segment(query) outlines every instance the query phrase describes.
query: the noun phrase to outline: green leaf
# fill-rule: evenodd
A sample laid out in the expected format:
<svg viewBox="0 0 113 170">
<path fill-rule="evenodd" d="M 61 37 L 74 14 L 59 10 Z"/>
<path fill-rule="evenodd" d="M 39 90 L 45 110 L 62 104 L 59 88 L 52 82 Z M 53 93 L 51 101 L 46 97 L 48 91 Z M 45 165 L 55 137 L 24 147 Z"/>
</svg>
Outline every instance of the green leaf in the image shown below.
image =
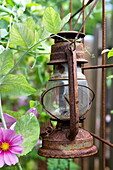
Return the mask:
<svg viewBox="0 0 113 170">
<path fill-rule="evenodd" d="M 39 124 L 37 119 L 35 115 L 33 113 L 29 113 L 25 115 L 20 118 L 17 122 L 15 126 L 16 135 L 21 134 L 24 138 L 24 139 L 21 145 L 24 147 L 23 154 L 22 152 L 21 156 L 25 155 L 31 151 L 37 142 L 39 138 L 40 130 Z"/>
<path fill-rule="evenodd" d="M 30 100 L 30 108 L 35 107 L 37 110 L 38 114 L 42 113 L 42 105 L 37 101 Z"/>
<path fill-rule="evenodd" d="M 41 35 L 42 37 L 43 29 L 41 28 L 35 33 L 35 38 L 37 43 L 41 37 L 42 39 Z"/>
<path fill-rule="evenodd" d="M 36 29 L 35 23 L 32 17 L 28 17 L 25 23 L 27 27 L 33 31 L 34 33 L 35 31 L 35 27 Z"/>
<path fill-rule="evenodd" d="M 111 110 L 110 113 L 113 114 L 113 110 Z"/>
<path fill-rule="evenodd" d="M 30 3 L 26 5 L 26 7 L 39 6 L 41 5 L 37 3 Z"/>
<path fill-rule="evenodd" d="M 108 59 L 109 58 L 113 56 L 113 48 L 109 51 L 108 55 Z"/>
<path fill-rule="evenodd" d="M 49 115 L 44 112 L 43 112 L 41 113 L 40 114 L 39 120 L 42 122 L 46 122 L 49 121 Z"/>
<path fill-rule="evenodd" d="M 5 50 L 4 46 L 0 45 L 0 54 Z"/>
<path fill-rule="evenodd" d="M 36 90 L 29 86 L 29 85 L 24 76 L 20 74 L 16 75 L 14 75 L 10 74 L 6 76 L 2 81 L 0 85 L 0 93 L 3 93 L 10 96 L 16 97 L 27 96 L 33 94 Z"/>
<path fill-rule="evenodd" d="M 0 29 L 0 38 L 3 38 L 8 35 L 8 33 L 6 29 Z"/>
<path fill-rule="evenodd" d="M 62 29 L 67 22 L 69 21 L 71 14 L 72 13 L 67 14 L 62 20 L 60 25 L 60 29 Z"/>
<path fill-rule="evenodd" d="M 31 100 L 30 101 L 30 108 L 34 107 L 35 101 Z"/>
<path fill-rule="evenodd" d="M 80 170 L 81 169 L 80 166 L 75 163 L 71 161 L 70 164 L 70 169 Z"/>
<path fill-rule="evenodd" d="M 112 82 L 111 78 L 107 78 L 106 82 L 107 88 L 110 88 L 112 84 Z"/>
<path fill-rule="evenodd" d="M 102 51 L 101 54 L 103 54 L 110 51 L 109 49 L 106 49 Z"/>
<path fill-rule="evenodd" d="M 30 46 L 34 40 L 35 36 L 34 38 L 34 34 L 32 30 L 28 28 L 25 24 L 19 23 L 14 25 L 13 25 L 11 30 L 10 39 L 10 43 L 20 46 L 24 47 L 28 47 L 26 48 L 30 47 Z"/>
<path fill-rule="evenodd" d="M 37 111 L 39 114 L 42 113 L 42 105 L 40 104 L 38 104 L 34 106 L 37 110 Z"/>
<path fill-rule="evenodd" d="M 17 119 L 21 117 L 24 113 L 20 113 L 15 111 L 8 110 L 4 110 L 3 113 L 6 113 Z"/>
<path fill-rule="evenodd" d="M 5 7 L 1 5 L 0 6 L 0 12 L 5 12 L 10 14 L 14 14 L 13 13 L 10 9 Z"/>
<path fill-rule="evenodd" d="M 12 0 L 7 0 L 7 4 L 11 6 L 13 9 L 14 4 L 13 4 Z"/>
<path fill-rule="evenodd" d="M 7 31 L 8 27 L 8 23 L 5 19 L 1 19 L 0 22 L 0 28 L 5 28 Z"/>
<path fill-rule="evenodd" d="M 113 75 L 111 75 L 106 78 L 109 79 L 113 78 Z"/>
<path fill-rule="evenodd" d="M 4 52 L 0 54 L 0 77 L 1 77 L 8 73 L 13 66 L 14 64 L 13 54 L 12 54 L 11 50 L 4 50 L 6 51 L 2 51 Z"/>
<path fill-rule="evenodd" d="M 37 158 L 43 161 L 47 160 L 46 159 L 46 158 L 41 156 L 37 154 Z"/>
<path fill-rule="evenodd" d="M 50 7 L 46 8 L 46 9 L 43 16 L 43 25 L 47 31 L 51 33 L 56 34 L 60 31 L 60 26 L 61 20 L 59 14 L 51 7 Z"/>
</svg>

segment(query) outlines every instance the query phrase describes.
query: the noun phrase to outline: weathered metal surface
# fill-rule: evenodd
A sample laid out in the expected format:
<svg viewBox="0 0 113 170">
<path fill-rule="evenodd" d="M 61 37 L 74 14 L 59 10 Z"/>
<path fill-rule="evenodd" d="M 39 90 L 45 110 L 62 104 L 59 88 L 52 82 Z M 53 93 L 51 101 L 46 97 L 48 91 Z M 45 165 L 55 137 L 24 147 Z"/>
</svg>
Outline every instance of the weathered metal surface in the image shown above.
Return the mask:
<svg viewBox="0 0 113 170">
<path fill-rule="evenodd" d="M 88 131 L 89 130 L 85 130 L 88 132 L 94 137 L 104 143 L 113 148 L 113 144 L 102 138 L 98 136 L 93 133 Z"/>
<path fill-rule="evenodd" d="M 78 33 L 77 31 L 62 31 L 58 33 L 58 36 L 64 37 L 65 38 L 69 40 L 74 40 Z M 61 41 L 65 41 L 64 40 L 60 38 L 56 36 L 55 38 L 54 36 L 55 42 Z M 80 32 L 78 39 L 79 38 L 84 38 L 85 36 L 85 34 Z"/>
<path fill-rule="evenodd" d="M 72 16 L 72 0 L 70 0 L 70 12 Z M 70 30 L 72 30 L 72 18 L 70 21 Z"/>
<path fill-rule="evenodd" d="M 106 77 L 105 68 L 102 68 L 102 138 L 105 139 L 105 116 L 106 108 L 105 110 L 106 102 L 106 94 L 105 96 L 106 89 L 105 91 L 106 85 Z M 105 27 L 105 0 L 102 0 L 102 12 L 103 10 L 102 17 L 102 39 L 103 37 L 102 42 L 102 50 L 105 50 L 106 46 L 105 48 L 105 37 L 106 39 L 105 34 L 105 30 L 106 32 Z M 105 143 L 102 143 L 102 169 L 105 170 Z M 102 54 L 102 65 L 105 65 L 106 61 L 105 62 L 106 58 L 106 54 L 104 54 L 106 53 Z"/>
<path fill-rule="evenodd" d="M 85 63 L 86 61 L 84 58 L 84 53 L 83 44 L 81 43 L 77 43 L 75 47 L 76 47 L 74 52 L 72 46 L 72 43 L 70 47 L 70 42 L 65 41 L 60 38 L 56 37 L 55 38 L 55 42 L 57 43 L 52 46 L 50 60 L 49 64 L 55 64 L 54 69 L 56 69 L 56 75 L 52 76 L 56 79 L 64 78 L 65 77 L 60 77 L 60 75 L 65 74 L 66 69 L 64 62 L 68 63 L 69 81 L 69 93 L 70 115 L 70 120 L 61 121 L 55 116 L 53 116 L 58 122 L 56 129 L 45 129 L 47 130 L 42 133 L 42 148 L 39 149 L 39 155 L 47 157 L 58 158 L 68 158 L 83 157 L 92 155 L 96 153 L 97 151 L 95 146 L 93 146 L 93 138 L 89 133 L 82 129 L 79 129 L 79 125 L 78 100 L 78 95 L 77 74 L 77 62 Z M 72 32 L 61 32 L 57 34 L 64 37 L 68 39 L 72 42 L 78 33 L 79 32 L 70 31 Z M 46 111 L 48 111 L 44 105 L 43 104 L 43 96 L 50 90 L 57 87 L 58 86 L 55 86 L 42 94 L 41 99 L 41 103 Z M 83 36 L 85 35 L 80 33 L 78 37 L 85 37 Z M 48 112 L 51 116 L 52 114 Z"/>
<path fill-rule="evenodd" d="M 60 79 L 61 81 L 61 79 L 68 80 L 68 67 L 67 63 L 58 63 L 60 64 L 55 64 L 54 67 L 53 73 L 50 77 L 50 82 L 52 80 L 56 80 Z"/>
<path fill-rule="evenodd" d="M 66 151 L 55 150 L 43 149 L 39 149 L 38 155 L 39 154 L 41 156 L 43 156 L 49 158 L 55 158 L 62 159 L 77 158 L 81 158 L 91 156 L 97 153 L 96 147 L 93 145 L 92 147 L 85 149 L 80 150 Z"/>
<path fill-rule="evenodd" d="M 57 128 L 52 131 L 49 135 L 43 136 L 42 148 L 39 149 L 38 154 L 45 157 L 58 158 L 72 158 L 83 157 L 90 156 L 97 153 L 97 149 L 96 148 L 93 144 L 93 138 L 90 134 L 90 133 L 80 128 L 79 129 L 78 133 L 75 138 L 75 140 L 71 141 L 67 138 L 67 134 L 69 133 L 69 121 L 67 124 L 67 122 L 63 124 L 59 122 Z"/>
<path fill-rule="evenodd" d="M 71 16 L 69 21 L 76 15 L 81 11 L 83 10 L 84 6 L 86 7 L 91 3 L 92 3 L 93 0 L 89 0 L 89 1 L 76 12 Z"/>
<path fill-rule="evenodd" d="M 105 65 L 98 65 L 85 67 L 82 67 L 82 70 L 92 69 L 96 69 L 103 68 L 113 67 L 113 64 L 109 64 Z"/>
<path fill-rule="evenodd" d="M 55 41 L 55 43 L 56 44 L 52 45 L 51 49 L 50 62 L 48 63 L 49 65 L 54 64 L 63 63 L 67 63 L 67 57 L 65 53 L 65 49 L 69 46 L 70 46 L 70 44 L 71 41 L 72 43 L 73 42 L 78 32 L 72 31 L 61 31 L 63 32 L 59 32 L 58 35 L 59 35 L 67 39 L 68 39 L 70 42 L 69 42 L 64 40 L 65 39 L 62 39 L 58 37 L 54 37 Z M 76 49 L 77 61 L 82 63 L 86 63 L 89 61 L 85 60 L 85 58 L 83 44 L 79 42 L 77 42 L 76 45 Z M 85 35 L 82 33 L 80 33 L 79 38 L 83 38 Z"/>
<path fill-rule="evenodd" d="M 82 43 L 76 43 L 76 49 L 75 50 L 77 58 L 77 62 L 83 63 L 87 63 L 88 62 L 85 58 L 85 52 L 84 47 Z"/>
<path fill-rule="evenodd" d="M 79 113 L 78 96 L 78 92 L 77 75 L 77 66 L 76 55 L 74 51 L 73 52 L 73 48 L 70 47 L 70 49 L 66 49 L 66 53 L 68 61 L 68 66 L 69 82 L 69 95 L 70 111 L 70 131 L 68 137 L 70 140 L 74 140 L 76 135 L 77 135 L 79 126 Z"/>
</svg>

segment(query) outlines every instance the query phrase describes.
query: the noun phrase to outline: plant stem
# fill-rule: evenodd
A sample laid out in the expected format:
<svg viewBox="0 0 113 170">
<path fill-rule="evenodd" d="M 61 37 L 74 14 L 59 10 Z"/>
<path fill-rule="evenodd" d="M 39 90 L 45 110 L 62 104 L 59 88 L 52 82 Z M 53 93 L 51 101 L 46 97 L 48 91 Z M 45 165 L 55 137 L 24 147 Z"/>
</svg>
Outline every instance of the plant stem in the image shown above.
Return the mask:
<svg viewBox="0 0 113 170">
<path fill-rule="evenodd" d="M 4 129 L 8 129 L 7 128 L 4 118 L 2 109 L 1 96 L 0 94 L 0 114 L 2 122 Z M 23 170 L 22 169 L 20 162 L 16 163 L 18 164 L 19 170 Z"/>
<path fill-rule="evenodd" d="M 12 18 L 12 14 L 10 18 L 10 19 L 9 32 L 10 34 L 11 30 L 11 26 Z M 6 50 L 8 49 L 10 38 L 9 38 L 7 43 Z"/>
<path fill-rule="evenodd" d="M 4 0 L 2 6 L 5 6 L 6 2 L 6 0 Z"/>
<path fill-rule="evenodd" d="M 39 41 L 33 45 L 20 57 L 16 63 L 8 73 L 4 76 L 2 80 L 14 70 L 14 69 L 19 63 L 26 54 L 35 46 L 43 41 L 47 39 L 55 36 L 56 35 L 52 35 L 50 36 L 45 38 Z"/>
<path fill-rule="evenodd" d="M 58 35 L 53 34 L 51 35 L 50 36 L 43 39 L 39 41 L 33 45 L 20 57 L 16 63 L 8 73 L 3 77 L 1 81 L 3 81 L 7 75 L 9 75 L 19 63 L 26 54 L 35 46 L 45 40 L 56 36 L 65 40 L 69 42 L 70 42 L 68 39 L 64 38 L 63 37 Z"/>
<path fill-rule="evenodd" d="M 1 101 L 1 94 L 0 97 L 0 114 L 3 125 L 4 129 L 8 129 L 7 128 L 3 114 Z"/>
<path fill-rule="evenodd" d="M 20 162 L 17 163 L 18 165 L 19 170 L 23 170 L 22 169 Z"/>
</svg>

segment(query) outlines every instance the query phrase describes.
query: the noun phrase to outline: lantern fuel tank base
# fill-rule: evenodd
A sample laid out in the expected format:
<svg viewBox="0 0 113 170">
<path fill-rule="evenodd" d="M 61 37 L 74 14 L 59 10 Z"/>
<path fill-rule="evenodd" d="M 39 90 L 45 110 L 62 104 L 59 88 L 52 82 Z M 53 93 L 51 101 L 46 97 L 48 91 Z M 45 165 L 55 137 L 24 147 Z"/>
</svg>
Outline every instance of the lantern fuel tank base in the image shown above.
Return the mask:
<svg viewBox="0 0 113 170">
<path fill-rule="evenodd" d="M 76 158 L 85 157 L 93 155 L 97 153 L 97 149 L 96 148 L 93 144 L 93 138 L 90 134 L 90 133 L 86 131 L 81 128 L 80 127 L 77 136 L 76 134 L 75 140 L 71 141 L 67 138 L 67 134 L 69 133 L 69 129 L 65 129 L 63 128 L 61 129 L 57 128 L 59 129 L 54 129 L 52 133 L 47 136 L 43 136 L 42 141 L 42 146 L 39 150 L 38 153 L 41 157 L 42 156 L 49 158 Z"/>
<path fill-rule="evenodd" d="M 91 156 L 97 153 L 97 150 L 95 146 L 94 145 L 90 148 L 79 150 L 69 150 L 71 151 L 67 150 L 69 151 L 65 150 L 64 151 L 60 150 L 56 150 L 42 149 L 44 148 L 39 149 L 39 153 L 37 153 L 41 156 L 48 158 L 55 158 L 62 159 L 77 158 L 81 158 Z"/>
</svg>

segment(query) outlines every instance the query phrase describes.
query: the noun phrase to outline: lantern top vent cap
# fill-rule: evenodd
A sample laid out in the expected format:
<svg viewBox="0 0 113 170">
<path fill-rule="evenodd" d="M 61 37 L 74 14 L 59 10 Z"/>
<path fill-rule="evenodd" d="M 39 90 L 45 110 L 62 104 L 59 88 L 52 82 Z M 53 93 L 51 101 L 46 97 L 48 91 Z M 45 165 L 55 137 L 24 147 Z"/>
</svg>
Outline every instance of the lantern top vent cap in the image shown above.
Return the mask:
<svg viewBox="0 0 113 170">
<path fill-rule="evenodd" d="M 56 34 L 62 37 L 67 39 L 74 40 L 78 33 L 77 31 L 62 31 Z M 79 38 L 84 38 L 85 36 L 85 34 L 83 33 L 79 33 L 78 39 Z M 55 41 L 59 40 L 58 41 L 63 39 L 59 38 L 61 37 L 54 36 L 53 39 L 55 39 Z"/>
</svg>

